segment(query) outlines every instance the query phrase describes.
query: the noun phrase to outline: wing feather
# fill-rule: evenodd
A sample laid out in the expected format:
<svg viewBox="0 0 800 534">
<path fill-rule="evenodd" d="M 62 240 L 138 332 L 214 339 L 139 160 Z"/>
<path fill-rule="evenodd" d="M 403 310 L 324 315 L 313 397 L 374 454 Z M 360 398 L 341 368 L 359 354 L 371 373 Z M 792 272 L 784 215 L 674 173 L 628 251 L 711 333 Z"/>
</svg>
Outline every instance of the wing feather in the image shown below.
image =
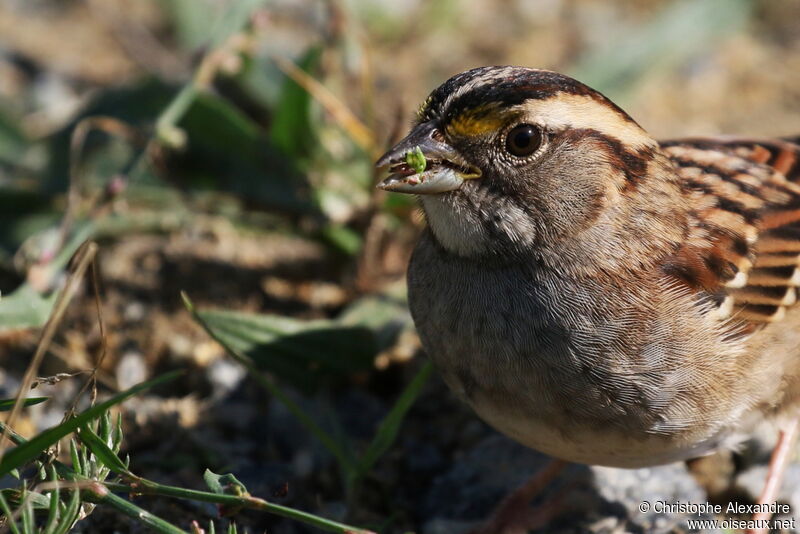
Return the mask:
<svg viewBox="0 0 800 534">
<path fill-rule="evenodd" d="M 800 284 L 800 145 L 781 140 L 762 141 L 732 139 L 693 139 L 661 143 L 662 147 L 675 166 L 694 205 L 690 233 L 683 247 L 666 260 L 663 270 L 694 289 L 705 291 L 717 304 L 716 313 L 720 319 L 736 318 L 753 328 L 783 319 L 787 308 L 797 303 Z"/>
</svg>

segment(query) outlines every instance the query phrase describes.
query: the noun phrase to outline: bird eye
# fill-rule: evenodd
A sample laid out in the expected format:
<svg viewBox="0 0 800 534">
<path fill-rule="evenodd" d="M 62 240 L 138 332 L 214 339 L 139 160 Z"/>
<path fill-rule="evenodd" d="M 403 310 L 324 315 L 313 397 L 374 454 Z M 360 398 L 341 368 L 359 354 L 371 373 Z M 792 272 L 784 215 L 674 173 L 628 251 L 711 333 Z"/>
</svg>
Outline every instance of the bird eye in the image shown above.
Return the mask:
<svg viewBox="0 0 800 534">
<path fill-rule="evenodd" d="M 513 128 L 508 134 L 506 140 L 506 148 L 508 152 L 517 157 L 525 157 L 531 155 L 540 147 L 542 140 L 540 131 L 535 127 L 529 124 L 522 124 Z"/>
</svg>

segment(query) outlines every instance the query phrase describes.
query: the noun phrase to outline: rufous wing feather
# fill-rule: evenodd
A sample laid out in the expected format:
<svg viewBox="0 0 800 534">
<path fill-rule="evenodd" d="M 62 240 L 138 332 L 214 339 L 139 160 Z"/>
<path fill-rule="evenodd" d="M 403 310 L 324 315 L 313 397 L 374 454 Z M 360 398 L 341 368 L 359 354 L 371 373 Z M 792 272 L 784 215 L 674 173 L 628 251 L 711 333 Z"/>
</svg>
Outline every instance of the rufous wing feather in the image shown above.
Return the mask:
<svg viewBox="0 0 800 534">
<path fill-rule="evenodd" d="M 718 305 L 717 313 L 721 319 L 736 318 L 752 328 L 783 319 L 788 307 L 795 305 L 800 284 L 800 146 L 788 141 L 760 141 L 732 139 L 694 139 L 662 143 L 662 149 L 672 161 L 693 204 L 689 234 L 683 246 L 664 263 L 663 270 L 683 283 L 711 296 Z"/>
</svg>

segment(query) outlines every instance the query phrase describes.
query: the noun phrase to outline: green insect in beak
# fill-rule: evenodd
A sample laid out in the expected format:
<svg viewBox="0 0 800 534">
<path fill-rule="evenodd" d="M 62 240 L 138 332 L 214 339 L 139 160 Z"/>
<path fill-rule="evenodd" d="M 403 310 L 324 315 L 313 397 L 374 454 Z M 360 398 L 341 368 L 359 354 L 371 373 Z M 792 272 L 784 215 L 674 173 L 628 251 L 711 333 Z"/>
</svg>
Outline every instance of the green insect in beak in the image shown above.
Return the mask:
<svg viewBox="0 0 800 534">
<path fill-rule="evenodd" d="M 417 173 L 422 173 L 426 168 L 427 164 L 425 156 L 419 146 L 415 146 L 414 150 L 407 152 L 405 159 L 406 163 Z"/>
</svg>

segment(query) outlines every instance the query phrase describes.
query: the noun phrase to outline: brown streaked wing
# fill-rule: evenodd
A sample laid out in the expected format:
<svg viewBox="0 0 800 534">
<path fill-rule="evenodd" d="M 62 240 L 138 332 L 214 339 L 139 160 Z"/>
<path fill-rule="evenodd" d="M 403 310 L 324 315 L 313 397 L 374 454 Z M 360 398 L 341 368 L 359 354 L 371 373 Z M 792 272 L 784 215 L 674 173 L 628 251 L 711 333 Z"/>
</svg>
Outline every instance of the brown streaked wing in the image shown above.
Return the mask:
<svg viewBox="0 0 800 534">
<path fill-rule="evenodd" d="M 695 289 L 707 292 L 719 304 L 718 311 L 720 318 L 736 317 L 754 326 L 782 320 L 788 307 L 796 304 L 800 282 L 800 145 L 780 140 L 759 141 L 730 138 L 726 139 L 692 139 L 662 143 L 662 148 L 673 162 L 694 202 L 693 221 L 685 245 L 665 262 L 663 270 Z"/>
</svg>

